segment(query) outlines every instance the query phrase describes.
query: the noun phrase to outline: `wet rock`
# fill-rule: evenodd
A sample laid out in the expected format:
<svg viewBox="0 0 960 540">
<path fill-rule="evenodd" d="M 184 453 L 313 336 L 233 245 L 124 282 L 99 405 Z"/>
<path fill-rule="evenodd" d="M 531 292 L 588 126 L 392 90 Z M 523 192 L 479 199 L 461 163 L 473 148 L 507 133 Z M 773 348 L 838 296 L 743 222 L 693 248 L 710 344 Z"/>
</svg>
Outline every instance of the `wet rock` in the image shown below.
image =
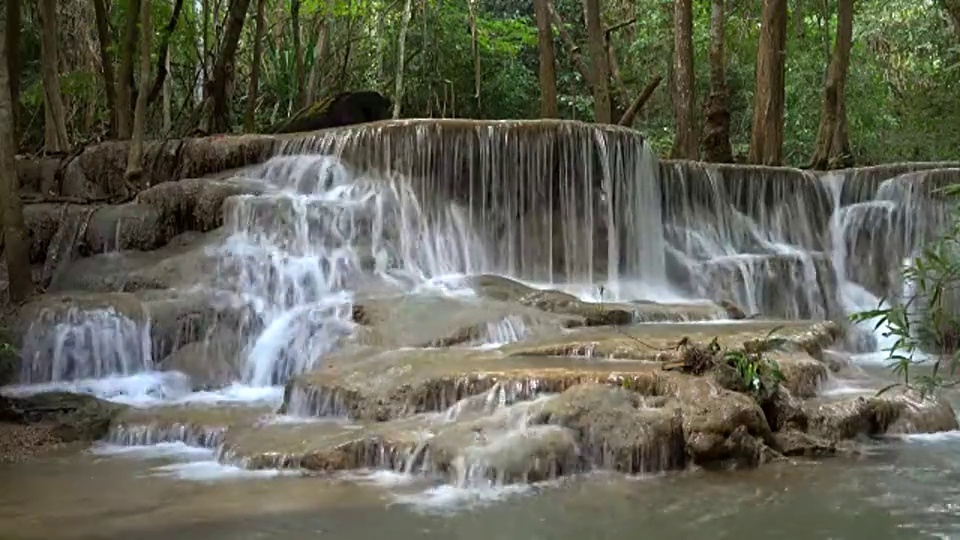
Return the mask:
<svg viewBox="0 0 960 540">
<path fill-rule="evenodd" d="M 351 350 L 342 350 L 324 357 L 324 367 L 293 379 L 287 384 L 284 411 L 301 416 L 342 416 L 383 421 L 424 412 L 440 412 L 464 398 L 486 392 L 499 382 L 505 389 L 507 403 L 531 398 L 543 393 L 558 393 L 574 385 L 589 381 L 630 386 L 640 393 L 657 394 L 658 370 L 655 363 L 629 362 L 584 364 L 576 359 L 507 357 L 495 351 L 463 349 L 386 350 L 363 347 Z"/>
<path fill-rule="evenodd" d="M 138 203 L 130 203 L 121 205 L 107 205 L 97 208 L 91 215 L 85 238 L 86 243 L 85 248 L 90 253 L 101 253 L 126 249 L 151 250 L 162 246 L 169 238 L 160 226 L 161 215 L 158 209 L 148 204 Z"/>
<path fill-rule="evenodd" d="M 27 338 L 31 328 L 37 331 L 32 339 L 44 340 L 36 346 L 52 347 L 54 337 L 51 333 L 58 322 L 69 321 L 76 323 L 107 324 L 91 314 L 104 312 L 112 314 L 107 319 L 115 323 L 130 321 L 130 332 L 122 338 L 139 342 L 142 338 L 140 331 L 149 338 L 154 360 L 165 357 L 181 345 L 200 340 L 208 332 L 220 326 L 237 327 L 245 316 L 242 310 L 236 310 L 227 304 L 215 302 L 211 296 L 192 291 L 152 290 L 147 289 L 132 293 L 77 293 L 43 295 L 22 307 L 17 318 L 18 326 L 13 329 L 18 344 Z"/>
<path fill-rule="evenodd" d="M 97 292 L 134 292 L 144 289 L 163 289 L 190 286 L 209 283 L 216 276 L 224 274 L 215 253 L 210 252 L 212 247 L 219 244 L 225 236 L 222 229 L 208 233 L 189 232 L 173 237 L 167 245 L 149 252 L 127 251 L 100 254 L 72 261 L 50 287 L 50 292 L 76 291 Z"/>
<path fill-rule="evenodd" d="M 0 399 L 0 422 L 8 422 L 22 424 L 44 424 L 50 426 L 50 435 L 60 442 L 94 441 L 101 438 L 107 434 L 113 421 L 125 410 L 124 406 L 110 403 L 88 395 L 59 392 L 48 392 L 25 397 L 8 397 Z"/>
<path fill-rule="evenodd" d="M 732 302 L 727 300 L 721 300 L 717 302 L 720 307 L 725 310 L 729 318 L 736 320 L 741 320 L 747 318 L 747 314 L 739 306 Z"/>
<path fill-rule="evenodd" d="M 784 378 L 781 384 L 787 388 L 791 394 L 800 398 L 809 398 L 817 395 L 819 387 L 829 377 L 828 369 L 824 364 L 804 353 L 766 353 L 764 357 L 776 363 Z"/>
<path fill-rule="evenodd" d="M 488 299 L 466 299 L 403 295 L 377 295 L 366 298 L 360 297 L 352 308 L 354 321 L 366 327 L 366 331 L 356 341 L 365 345 L 392 347 L 445 347 L 503 340 L 515 340 L 527 338 L 538 333 L 559 333 L 563 325 L 562 319 L 524 306 Z"/>
<path fill-rule="evenodd" d="M 573 386 L 558 396 L 547 401 L 535 417 L 534 422 L 562 426 L 576 433 L 576 442 L 585 460 L 594 467 L 617 470 L 626 473 L 656 472 L 683 468 L 686 462 L 683 427 L 679 404 L 673 401 L 651 399 L 626 389 L 592 383 Z"/>
<path fill-rule="evenodd" d="M 880 396 L 870 397 L 857 397 L 822 403 L 812 403 L 807 405 L 807 412 L 810 422 L 810 433 L 833 441 L 885 434 L 931 433 L 959 429 L 956 416 L 951 406 L 940 398 L 931 397 L 921 400 L 917 394 L 910 390 L 900 391 L 892 390 Z"/>
<path fill-rule="evenodd" d="M 670 378 L 666 384 L 668 394 L 676 396 L 681 408 L 687 452 L 692 461 L 697 464 L 710 467 L 753 467 L 759 465 L 764 456 L 765 443 L 772 443 L 772 434 L 763 412 L 755 400 L 746 395 L 721 388 L 709 379 L 682 375 L 677 375 Z"/>
<path fill-rule="evenodd" d="M 415 450 L 421 447 L 424 440 L 423 427 L 429 421 L 421 418 L 411 418 L 387 423 L 366 425 L 350 423 L 337 419 L 327 421 L 296 423 L 259 423 L 234 426 L 224 432 L 218 459 L 222 462 L 250 469 L 302 469 L 307 471 L 326 472 L 364 468 L 373 468 L 391 470 L 406 470 L 410 459 L 416 455 Z"/>
<path fill-rule="evenodd" d="M 241 344 L 239 336 L 236 332 L 225 327 L 218 327 L 208 336 L 202 340 L 186 344 L 178 348 L 159 363 L 160 369 L 176 371 L 186 374 L 190 379 L 192 388 L 196 390 L 205 390 L 223 387 L 241 378 L 240 353 Z"/>
<path fill-rule="evenodd" d="M 483 297 L 509 302 L 514 302 L 543 311 L 578 318 L 582 326 L 626 325 L 635 321 L 642 322 L 689 321 L 717 319 L 723 316 L 713 304 L 681 304 L 675 305 L 652 302 L 638 302 L 624 303 L 610 302 L 596 303 L 583 301 L 571 294 L 556 290 L 536 289 L 502 276 L 492 275 L 481 275 L 468 278 L 468 283 Z"/>
<path fill-rule="evenodd" d="M 795 397 L 785 387 L 781 387 L 760 405 L 771 429 L 776 432 L 788 429 L 793 429 L 801 431 L 806 431 L 808 427 L 808 419 L 803 407 L 803 402 Z"/>
<path fill-rule="evenodd" d="M 606 327 L 577 329 L 563 334 L 506 346 L 502 350 L 512 355 L 533 356 L 583 356 L 595 358 L 611 358 L 666 361 L 676 360 L 681 353 L 680 343 L 697 344 L 706 344 L 715 338 L 722 348 L 743 348 L 747 343 L 766 342 L 771 330 L 779 329 L 776 335 L 783 340 L 782 350 L 795 351 L 816 350 L 819 345 L 833 343 L 839 334 L 834 324 L 808 321 L 758 321 L 742 323 L 715 323 L 707 325 L 694 323 L 648 324 L 626 327 Z"/>
<path fill-rule="evenodd" d="M 141 409 L 127 409 L 116 417 L 106 437 L 111 443 L 125 445 L 149 445 L 167 442 L 182 442 L 192 446 L 214 448 L 222 442 L 224 433 L 230 428 L 254 425 L 260 418 L 273 412 L 274 408 L 270 403 L 253 406 L 249 403 L 204 404 L 200 403 L 159 406 Z"/>
<path fill-rule="evenodd" d="M 444 475 L 449 483 L 459 487 L 478 487 L 486 485 L 503 485 L 546 481 L 583 470 L 575 435 L 571 430 L 555 425 L 543 425 L 523 426 L 511 429 L 500 426 L 490 426 L 490 420 L 457 425 L 442 430 L 428 442 L 430 461 L 424 464 L 427 470 Z"/>
<path fill-rule="evenodd" d="M 774 448 L 783 455 L 789 457 L 796 457 L 815 458 L 835 455 L 838 451 L 835 442 L 819 438 L 795 429 L 788 429 L 774 434 Z"/>
<path fill-rule="evenodd" d="M 166 240 L 187 230 L 203 232 L 210 231 L 222 225 L 224 217 L 224 203 L 231 196 L 262 192 L 260 188 L 238 181 L 224 181 L 200 178 L 160 183 L 140 193 L 137 198 L 138 202 L 156 208 L 161 218 L 160 228 Z"/>
</svg>

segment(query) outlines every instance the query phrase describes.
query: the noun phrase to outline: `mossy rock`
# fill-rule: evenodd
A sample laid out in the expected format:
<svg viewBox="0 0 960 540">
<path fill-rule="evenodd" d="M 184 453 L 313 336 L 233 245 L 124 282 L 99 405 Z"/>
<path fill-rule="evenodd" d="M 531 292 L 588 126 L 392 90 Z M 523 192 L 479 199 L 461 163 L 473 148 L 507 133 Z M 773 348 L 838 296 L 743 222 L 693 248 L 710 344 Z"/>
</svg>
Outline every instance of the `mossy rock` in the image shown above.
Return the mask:
<svg viewBox="0 0 960 540">
<path fill-rule="evenodd" d="M 52 426 L 52 435 L 63 442 L 92 441 L 102 438 L 108 433 L 111 423 L 127 407 L 99 399 L 93 396 L 63 392 L 46 392 L 27 397 L 4 398 L 0 408 L 0 421 L 25 424 L 44 423 Z"/>
<path fill-rule="evenodd" d="M 0 337 L 0 386 L 4 386 L 15 382 L 20 365 L 20 356 L 18 351 L 11 345 L 9 341 Z"/>
</svg>

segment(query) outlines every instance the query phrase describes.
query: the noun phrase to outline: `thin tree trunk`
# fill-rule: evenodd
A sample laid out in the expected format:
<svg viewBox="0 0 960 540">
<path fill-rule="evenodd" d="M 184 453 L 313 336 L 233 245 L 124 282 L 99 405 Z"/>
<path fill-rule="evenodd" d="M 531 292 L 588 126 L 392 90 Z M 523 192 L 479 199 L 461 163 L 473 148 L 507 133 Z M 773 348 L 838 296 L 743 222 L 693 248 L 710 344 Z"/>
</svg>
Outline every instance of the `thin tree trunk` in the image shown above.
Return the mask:
<svg viewBox="0 0 960 540">
<path fill-rule="evenodd" d="M 0 42 L 0 214 L 2 214 L 2 229 L 4 240 L 4 250 L 7 267 L 9 300 L 13 303 L 20 303 L 33 292 L 33 285 L 29 262 L 29 240 L 24 220 L 15 160 L 16 147 L 13 116 L 14 106 L 12 99 L 9 66 L 11 52 L 8 48 L 9 42 L 8 27 L 5 23 L 0 30 L 4 35 Z M 7 10 L 5 19 L 10 16 Z"/>
<path fill-rule="evenodd" d="M 128 157 L 125 178 L 128 190 L 132 186 L 137 190 L 144 186 L 139 185 L 142 174 L 142 158 L 144 142 L 146 115 L 146 108 L 148 97 L 150 73 L 151 43 L 152 32 L 151 23 L 151 10 L 149 4 L 141 7 L 140 14 L 140 52 L 139 73 L 140 79 L 135 108 L 132 137 Z M 138 191 L 133 191 L 130 195 Z"/>
<path fill-rule="evenodd" d="M 398 57 L 395 81 L 393 116 L 397 120 L 400 116 L 404 88 L 403 83 L 403 78 L 405 66 L 405 52 L 406 38 L 410 20 L 412 15 L 412 0 L 405 0 L 404 8 L 398 42 Z"/>
<path fill-rule="evenodd" d="M 116 94 L 117 102 L 117 114 L 118 138 L 124 140 L 129 139 L 131 135 L 133 119 L 133 89 L 130 81 L 133 79 L 134 60 L 138 31 L 138 20 L 141 7 L 141 0 L 126 0 L 126 11 L 127 19 L 125 23 L 124 37 L 120 44 L 120 60 Z"/>
<path fill-rule="evenodd" d="M 729 130 L 730 116 L 727 102 L 728 92 L 725 77 L 725 56 L 724 52 L 725 32 L 725 11 L 724 0 L 712 0 L 709 58 L 710 64 L 710 92 L 705 109 L 705 120 L 703 144 L 706 161 L 728 163 L 733 161 Z"/>
<path fill-rule="evenodd" d="M 474 67 L 474 97 L 476 101 L 477 112 L 481 110 L 481 66 L 480 62 L 478 38 L 477 19 L 476 0 L 468 0 L 469 15 L 471 34 L 471 51 Z"/>
<path fill-rule="evenodd" d="M 674 68 L 676 96 L 674 100 L 675 136 L 671 157 L 686 159 L 697 159 L 699 146 L 694 115 L 694 105 L 695 107 L 692 32 L 692 0 L 674 0 Z"/>
<path fill-rule="evenodd" d="M 6 62 L 9 84 L 10 97 L 12 110 L 11 117 L 14 145 L 16 149 L 18 138 L 17 125 L 21 115 L 19 99 L 20 91 L 20 69 L 19 65 L 20 59 L 21 11 L 21 0 L 6 0 L 6 14 L 4 36 L 7 53 Z"/>
<path fill-rule="evenodd" d="M 244 121 L 244 132 L 251 133 L 255 131 L 255 116 L 257 105 L 259 85 L 259 78 L 262 60 L 263 42 L 266 29 L 265 20 L 265 10 L 266 0 L 257 0 L 255 27 L 255 35 L 251 74 L 248 81 L 247 100 Z"/>
<path fill-rule="evenodd" d="M 69 144 L 66 128 L 66 117 L 59 82 L 59 65 L 57 43 L 56 0 L 40 0 L 41 40 L 42 72 L 44 95 L 45 125 L 45 148 L 47 152 L 64 152 L 68 150 Z"/>
<path fill-rule="evenodd" d="M 585 14 L 591 63 L 593 68 L 594 119 L 596 123 L 607 124 L 611 123 L 610 72 L 601 19 L 600 4 L 599 0 L 584 0 L 583 4 Z"/>
<path fill-rule="evenodd" d="M 659 75 L 648 83 L 620 119 L 617 124 L 628 127 L 632 127 L 637 114 L 642 108 L 662 81 L 663 77 Z"/>
<path fill-rule="evenodd" d="M 116 90 L 115 86 L 113 58 L 109 50 L 111 39 L 105 0 L 94 0 L 95 15 L 98 37 L 102 74 L 109 117 L 109 134 L 113 137 L 117 132 Z"/>
<path fill-rule="evenodd" d="M 825 83 L 823 106 L 815 151 L 809 166 L 816 169 L 840 168 L 852 165 L 852 157 L 850 151 L 845 110 L 845 85 L 849 69 L 850 53 L 852 42 L 853 12 L 853 0 L 838 0 L 838 16 L 836 40 Z"/>
<path fill-rule="evenodd" d="M 541 93 L 540 99 L 541 103 L 541 118 L 556 118 L 558 113 L 554 39 L 547 0 L 534 0 L 535 15 L 538 28 L 539 66 L 539 78 Z"/>
<path fill-rule="evenodd" d="M 327 53 L 328 37 L 328 15 L 324 7 L 324 13 L 319 26 L 318 32 L 313 51 L 314 59 L 308 78 L 306 92 L 306 98 L 307 106 L 314 103 L 318 100 L 319 86 L 325 59 Z M 378 44 L 378 69 L 382 75 L 382 48 Z M 383 40 L 378 38 L 378 42 Z M 378 77 L 378 81 L 382 77 Z"/>
<path fill-rule="evenodd" d="M 166 78 L 163 85 L 162 98 L 162 129 L 164 133 L 169 133 L 172 126 L 172 109 L 171 83 L 170 78 Z M 169 55 L 165 57 L 166 68 L 165 72 L 169 73 L 171 68 Z"/>
<path fill-rule="evenodd" d="M 305 74 L 301 39 L 300 18 L 300 12 L 301 4 L 300 0 L 290 0 L 291 32 L 292 36 L 296 86 L 296 103 L 300 106 L 307 106 L 304 93 L 305 87 Z"/>
<path fill-rule="evenodd" d="M 169 55 L 169 50 L 170 42 L 178 24 L 182 10 L 184 0 L 175 0 L 171 16 L 164 30 L 161 43 L 159 49 L 157 65 L 157 76 L 149 93 L 148 104 L 154 103 L 160 94 L 166 87 L 167 77 L 170 68 Z"/>
<path fill-rule="evenodd" d="M 568 52 L 575 67 L 581 75 L 585 83 L 592 85 L 594 76 L 587 67 L 580 53 L 580 50 L 576 43 L 567 31 L 562 20 L 552 4 L 548 1 L 547 6 L 554 24 L 561 39 L 565 43 Z"/>
<path fill-rule="evenodd" d="M 763 0 L 760 35 L 756 66 L 756 84 L 749 154 L 750 163 L 779 166 L 782 162 L 782 153 L 784 121 L 785 74 L 787 9 L 787 0 Z"/>
<path fill-rule="evenodd" d="M 229 91 L 234 71 L 234 63 L 237 50 L 250 0 L 231 0 L 226 28 L 224 33 L 223 42 L 213 72 L 213 76 L 210 85 L 210 94 L 212 105 L 210 128 L 211 133 L 222 133 L 230 131 L 230 112 Z"/>
</svg>

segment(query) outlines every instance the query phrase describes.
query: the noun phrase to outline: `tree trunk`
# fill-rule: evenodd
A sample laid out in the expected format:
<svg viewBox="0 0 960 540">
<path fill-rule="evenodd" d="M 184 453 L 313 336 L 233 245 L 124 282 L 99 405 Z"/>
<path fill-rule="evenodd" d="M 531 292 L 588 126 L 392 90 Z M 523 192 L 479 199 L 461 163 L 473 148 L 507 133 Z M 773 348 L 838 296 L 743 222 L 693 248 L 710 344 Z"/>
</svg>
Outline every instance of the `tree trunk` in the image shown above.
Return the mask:
<svg viewBox="0 0 960 540">
<path fill-rule="evenodd" d="M 816 146 L 809 167 L 816 169 L 842 168 L 853 164 L 849 143 L 845 110 L 845 85 L 849 68 L 853 21 L 853 0 L 838 0 L 838 16 L 836 40 L 826 78 L 823 104 Z"/>
<path fill-rule="evenodd" d="M 558 113 L 555 59 L 554 40 L 547 0 L 534 0 L 535 15 L 538 28 L 539 66 L 539 78 L 541 93 L 540 99 L 541 103 L 541 118 L 556 118 Z"/>
<path fill-rule="evenodd" d="M 8 27 L 6 23 L 0 30 L 5 34 L 0 41 L 0 214 L 2 214 L 2 229 L 5 242 L 4 249 L 7 266 L 9 298 L 12 303 L 19 303 L 32 293 L 33 286 L 29 262 L 29 242 L 24 220 L 15 163 L 16 143 L 14 138 L 13 107 L 10 78 L 8 68 L 11 51 L 7 47 L 9 43 Z M 9 10 L 5 15 L 9 18 Z"/>
<path fill-rule="evenodd" d="M 611 113 L 610 78 L 610 72 L 601 19 L 600 0 L 584 0 L 584 10 L 586 22 L 591 63 L 592 64 L 594 85 L 593 86 L 595 123 L 608 124 L 612 122 Z"/>
<path fill-rule="evenodd" d="M 958 39 L 960 39 L 960 0 L 943 0 L 944 7 L 952 23 Z"/>
<path fill-rule="evenodd" d="M 779 166 L 782 162 L 782 154 L 784 119 L 785 73 L 787 10 L 787 0 L 763 0 L 762 17 L 756 67 L 756 83 L 749 154 L 750 163 Z"/>
<path fill-rule="evenodd" d="M 305 72 L 301 39 L 300 16 L 300 10 L 301 4 L 300 0 L 290 0 L 291 32 L 293 43 L 293 51 L 295 72 L 296 88 L 296 103 L 302 107 L 307 105 L 304 92 L 305 86 Z"/>
<path fill-rule="evenodd" d="M 255 115 L 257 106 L 259 82 L 259 77 L 262 59 L 263 43 L 266 28 L 265 25 L 265 10 L 266 0 L 257 0 L 255 27 L 255 35 L 251 74 L 248 81 L 247 100 L 244 121 L 244 132 L 252 134 L 255 130 Z"/>
<path fill-rule="evenodd" d="M 132 186 L 135 190 L 130 194 L 136 193 L 141 188 L 139 184 L 142 176 L 142 158 L 144 141 L 146 117 L 146 107 L 148 99 L 150 72 L 151 44 L 152 31 L 151 24 L 151 10 L 148 2 L 140 11 L 140 51 L 139 74 L 140 78 L 135 108 L 133 125 L 132 140 L 130 145 L 125 176 L 128 191 Z"/>
<path fill-rule="evenodd" d="M 6 62 L 12 111 L 11 121 L 15 149 L 18 141 L 17 123 L 21 115 L 19 100 L 20 90 L 20 66 L 21 0 L 6 0 L 6 14 L 4 36 L 7 53 Z"/>
<path fill-rule="evenodd" d="M 709 58 L 710 66 L 710 92 L 705 109 L 705 119 L 703 143 L 705 160 L 712 162 L 731 163 L 733 159 L 729 131 L 730 115 L 727 101 L 728 97 L 725 76 L 725 56 L 724 52 L 725 36 L 725 11 L 724 0 L 712 0 Z"/>
<path fill-rule="evenodd" d="M 157 75 L 149 94 L 148 101 L 148 105 L 154 103 L 161 92 L 166 90 L 170 66 L 169 57 L 170 57 L 169 50 L 170 42 L 177 26 L 183 6 L 184 0 L 175 0 L 171 16 L 164 31 L 158 53 L 157 70 Z"/>
<path fill-rule="evenodd" d="M 563 22 L 559 15 L 549 0 L 547 6 L 554 24 L 561 39 L 565 44 L 570 55 L 572 62 L 580 74 L 584 83 L 593 85 L 593 75 L 583 61 L 579 48 L 573 39 L 567 31 Z"/>
<path fill-rule="evenodd" d="M 323 16 L 319 25 L 318 32 L 313 51 L 314 61 L 309 73 L 306 90 L 306 101 L 308 105 L 316 102 L 318 98 L 320 82 L 327 52 L 328 40 L 328 14 L 325 6 Z M 382 48 L 378 43 L 378 64 L 381 75 L 382 73 Z M 382 38 L 378 37 L 378 42 L 382 42 Z"/>
<path fill-rule="evenodd" d="M 210 83 L 210 96 L 212 103 L 210 133 L 222 133 L 230 131 L 230 112 L 229 91 L 234 71 L 234 63 L 237 50 L 250 0 L 230 0 L 228 18 L 223 40 Z"/>
<path fill-rule="evenodd" d="M 398 42 L 398 58 L 396 71 L 393 114 L 393 118 L 397 120 L 400 116 L 403 95 L 403 78 L 405 66 L 405 49 L 406 37 L 412 13 L 412 0 L 405 0 L 404 8 Z"/>
<path fill-rule="evenodd" d="M 129 139 L 131 135 L 133 119 L 132 85 L 134 62 L 138 31 L 138 20 L 141 7 L 141 0 L 126 0 L 126 13 L 127 19 L 125 23 L 124 37 L 120 44 L 120 57 L 116 96 L 117 100 L 117 134 L 119 139 L 124 140 Z"/>
<path fill-rule="evenodd" d="M 69 147 L 66 125 L 66 115 L 59 83 L 59 66 L 57 42 L 56 0 L 40 0 L 41 38 L 42 73 L 44 94 L 45 128 L 45 151 L 54 153 L 67 151 Z"/>
<path fill-rule="evenodd" d="M 109 134 L 113 137 L 117 132 L 117 114 L 113 59 L 109 49 L 111 41 L 107 10 L 105 0 L 94 0 L 95 18 L 97 28 L 102 74 L 109 117 Z"/>
<path fill-rule="evenodd" d="M 674 101 L 675 131 L 676 131 L 671 157 L 685 159 L 698 159 L 698 141 L 694 116 L 694 81 L 692 33 L 692 0 L 674 0 L 674 70 L 676 95 Z"/>
<path fill-rule="evenodd" d="M 474 67 L 474 85 L 475 89 L 474 96 L 476 103 L 477 111 L 481 111 L 481 67 L 479 51 L 477 20 L 477 11 L 476 0 L 468 0 L 469 18 L 471 34 L 471 51 Z"/>
</svg>

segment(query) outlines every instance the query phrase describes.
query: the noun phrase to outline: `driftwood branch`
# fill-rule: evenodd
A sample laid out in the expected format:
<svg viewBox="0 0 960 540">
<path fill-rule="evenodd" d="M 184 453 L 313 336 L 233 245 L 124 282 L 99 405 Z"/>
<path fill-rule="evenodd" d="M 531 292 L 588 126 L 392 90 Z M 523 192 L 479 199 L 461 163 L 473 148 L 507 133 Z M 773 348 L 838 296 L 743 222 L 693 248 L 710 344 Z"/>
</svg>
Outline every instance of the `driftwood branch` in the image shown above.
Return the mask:
<svg viewBox="0 0 960 540">
<path fill-rule="evenodd" d="M 642 108 L 662 81 L 663 77 L 658 75 L 657 77 L 650 81 L 642 91 L 632 103 L 628 109 L 619 120 L 618 125 L 629 127 L 633 124 L 637 114 Z"/>
</svg>

